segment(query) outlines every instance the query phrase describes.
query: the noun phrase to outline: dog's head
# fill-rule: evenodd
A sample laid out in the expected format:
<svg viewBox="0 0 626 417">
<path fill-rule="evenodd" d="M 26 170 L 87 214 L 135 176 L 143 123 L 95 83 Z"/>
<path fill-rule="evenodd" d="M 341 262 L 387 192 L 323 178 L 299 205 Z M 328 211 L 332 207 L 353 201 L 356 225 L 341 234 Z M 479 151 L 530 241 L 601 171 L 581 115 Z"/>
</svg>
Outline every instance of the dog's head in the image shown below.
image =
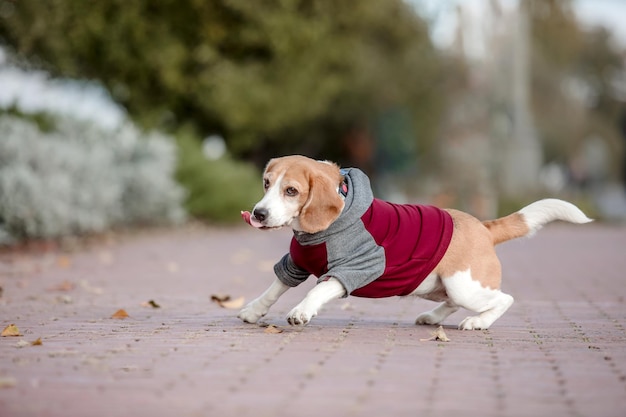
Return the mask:
<svg viewBox="0 0 626 417">
<path fill-rule="evenodd" d="M 343 179 L 338 166 L 333 163 L 322 161 L 318 161 L 302 156 L 287 156 L 270 160 L 266 167 L 263 175 L 264 197 L 255 205 L 251 216 L 247 213 L 246 221 L 253 226 L 265 229 L 271 229 L 288 226 L 295 230 L 310 233 L 315 233 L 326 229 L 339 217 L 344 206 L 344 202 L 337 190 Z"/>
</svg>

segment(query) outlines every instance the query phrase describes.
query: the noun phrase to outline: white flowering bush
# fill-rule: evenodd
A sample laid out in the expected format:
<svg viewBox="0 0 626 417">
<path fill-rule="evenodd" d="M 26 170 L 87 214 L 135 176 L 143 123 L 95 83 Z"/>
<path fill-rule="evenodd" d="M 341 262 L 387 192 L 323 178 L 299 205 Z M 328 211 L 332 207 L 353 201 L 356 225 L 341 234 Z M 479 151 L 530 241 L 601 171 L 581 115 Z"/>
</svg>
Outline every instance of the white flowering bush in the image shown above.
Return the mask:
<svg viewBox="0 0 626 417">
<path fill-rule="evenodd" d="M 129 124 L 112 132 L 70 119 L 59 120 L 54 130 L 42 132 L 35 123 L 14 116 L 0 115 L 0 242 L 30 238 L 49 238 L 102 231 L 120 225 L 181 222 L 185 216 L 182 206 L 184 192 L 174 179 L 176 164 L 176 147 L 169 138 L 155 133 L 144 134 Z"/>
</svg>

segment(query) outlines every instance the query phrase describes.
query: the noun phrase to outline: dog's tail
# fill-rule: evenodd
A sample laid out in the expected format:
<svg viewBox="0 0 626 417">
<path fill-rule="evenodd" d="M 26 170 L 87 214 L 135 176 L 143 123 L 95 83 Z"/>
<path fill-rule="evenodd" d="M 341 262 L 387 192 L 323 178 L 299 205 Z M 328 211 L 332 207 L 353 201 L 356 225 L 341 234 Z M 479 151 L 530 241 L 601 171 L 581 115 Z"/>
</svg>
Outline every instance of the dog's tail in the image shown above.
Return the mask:
<svg viewBox="0 0 626 417">
<path fill-rule="evenodd" d="M 592 222 L 581 210 L 571 203 L 557 199 L 544 199 L 533 203 L 510 215 L 494 220 L 483 222 L 483 225 L 491 232 L 495 245 L 512 239 L 527 236 L 531 236 L 546 224 L 553 221 L 558 220 L 579 224 Z"/>
</svg>

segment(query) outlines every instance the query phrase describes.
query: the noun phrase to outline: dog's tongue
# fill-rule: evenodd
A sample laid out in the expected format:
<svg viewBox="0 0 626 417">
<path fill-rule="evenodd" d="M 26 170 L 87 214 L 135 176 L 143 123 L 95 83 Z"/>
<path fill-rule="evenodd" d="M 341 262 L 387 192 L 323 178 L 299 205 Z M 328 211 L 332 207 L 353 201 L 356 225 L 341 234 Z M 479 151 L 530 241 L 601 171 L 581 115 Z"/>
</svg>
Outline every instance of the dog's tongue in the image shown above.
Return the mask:
<svg viewBox="0 0 626 417">
<path fill-rule="evenodd" d="M 244 221 L 250 225 L 256 228 L 261 228 L 262 224 L 252 217 L 250 212 L 246 211 L 241 211 L 241 214 Z"/>
</svg>

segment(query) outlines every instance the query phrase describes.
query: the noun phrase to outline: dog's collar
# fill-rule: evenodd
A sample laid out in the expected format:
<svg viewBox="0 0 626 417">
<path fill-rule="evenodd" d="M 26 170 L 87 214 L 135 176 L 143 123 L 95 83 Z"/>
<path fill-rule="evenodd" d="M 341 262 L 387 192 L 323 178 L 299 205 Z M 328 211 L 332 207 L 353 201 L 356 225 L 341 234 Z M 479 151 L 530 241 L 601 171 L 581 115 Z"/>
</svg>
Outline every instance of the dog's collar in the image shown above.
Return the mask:
<svg viewBox="0 0 626 417">
<path fill-rule="evenodd" d="M 344 200 L 347 196 L 349 188 L 348 187 L 348 183 L 346 175 L 349 171 L 345 169 L 341 169 L 340 172 L 343 177 L 343 181 L 339 184 L 337 192 Z"/>
</svg>

